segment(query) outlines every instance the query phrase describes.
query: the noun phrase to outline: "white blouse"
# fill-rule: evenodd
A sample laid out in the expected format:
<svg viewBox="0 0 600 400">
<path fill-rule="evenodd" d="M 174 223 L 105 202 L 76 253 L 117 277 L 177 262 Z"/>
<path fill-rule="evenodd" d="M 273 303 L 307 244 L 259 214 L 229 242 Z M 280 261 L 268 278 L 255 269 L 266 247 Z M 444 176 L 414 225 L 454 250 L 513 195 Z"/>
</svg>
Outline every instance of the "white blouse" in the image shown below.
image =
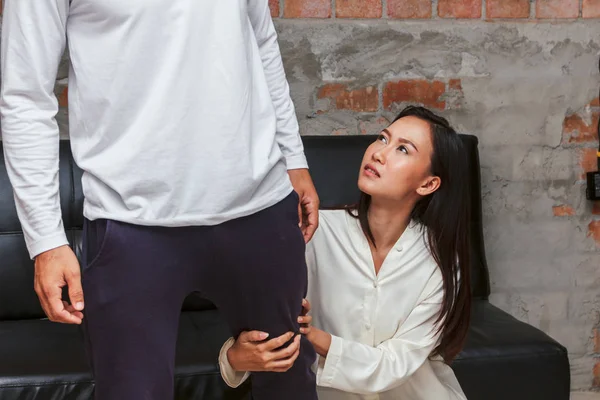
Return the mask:
<svg viewBox="0 0 600 400">
<path fill-rule="evenodd" d="M 319 227 L 306 249 L 308 269 L 308 299 L 312 306 L 313 326 L 332 334 L 332 341 L 327 357 L 318 356 L 316 368 L 319 400 L 467 400 L 451 368 L 439 356 L 430 357 L 440 338 L 434 324 L 441 309 L 443 296 L 442 275 L 427 247 L 423 229 L 420 225 L 410 224 L 390 251 L 377 276 L 368 242 L 358 221 L 343 210 L 320 211 Z M 219 361 L 223 378 L 228 385 L 236 388 L 248 377 L 248 373 L 236 373 L 228 363 L 226 353 L 233 343 L 231 338 L 221 349 Z"/>
</svg>

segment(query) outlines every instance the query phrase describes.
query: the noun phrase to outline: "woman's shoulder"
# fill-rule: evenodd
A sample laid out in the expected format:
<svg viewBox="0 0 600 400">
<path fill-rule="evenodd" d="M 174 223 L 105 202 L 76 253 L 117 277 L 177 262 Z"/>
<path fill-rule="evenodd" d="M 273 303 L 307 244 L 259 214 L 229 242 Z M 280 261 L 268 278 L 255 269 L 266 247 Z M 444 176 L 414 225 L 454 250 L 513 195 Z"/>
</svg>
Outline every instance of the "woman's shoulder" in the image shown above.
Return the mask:
<svg viewBox="0 0 600 400">
<path fill-rule="evenodd" d="M 317 229 L 313 237 L 313 241 L 318 242 L 325 242 L 329 241 L 333 238 L 338 238 L 348 236 L 348 218 L 352 218 L 348 211 L 343 209 L 330 209 L 328 210 L 319 210 L 319 221 Z"/>
<path fill-rule="evenodd" d="M 319 210 L 319 217 L 320 221 L 324 222 L 331 225 L 336 225 L 344 223 L 345 224 L 346 219 L 349 214 L 347 210 L 343 209 L 327 209 L 325 210 Z"/>
</svg>

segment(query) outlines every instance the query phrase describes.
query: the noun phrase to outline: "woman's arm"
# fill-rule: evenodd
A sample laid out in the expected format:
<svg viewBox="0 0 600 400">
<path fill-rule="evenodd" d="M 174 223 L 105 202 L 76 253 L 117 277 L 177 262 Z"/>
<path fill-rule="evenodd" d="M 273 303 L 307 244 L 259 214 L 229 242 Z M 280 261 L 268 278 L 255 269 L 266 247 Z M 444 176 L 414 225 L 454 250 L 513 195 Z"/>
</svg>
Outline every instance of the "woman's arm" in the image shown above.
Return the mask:
<svg viewBox="0 0 600 400">
<path fill-rule="evenodd" d="M 219 363 L 221 374 L 226 384 L 231 387 L 238 387 L 248 378 L 251 371 L 261 371 L 284 372 L 292 367 L 299 354 L 300 342 L 300 335 L 294 336 L 293 332 L 289 332 L 273 339 L 267 341 L 268 334 L 260 331 L 243 331 L 236 341 L 232 337 L 224 343 L 219 354 Z M 303 310 L 297 321 L 301 324 L 300 332 L 306 335 L 310 334 L 312 317 L 307 314 L 310 309 L 310 305 L 307 300 L 303 300 Z M 282 348 L 288 342 L 293 339 L 289 346 Z"/>
<path fill-rule="evenodd" d="M 237 388 L 238 387 L 247 380 L 250 374 L 248 371 L 236 371 L 229 359 L 230 350 L 235 343 L 235 339 L 232 337 L 225 342 L 222 347 L 219 354 L 219 366 L 221 375 L 223 379 L 227 385 L 233 388 Z"/>
<path fill-rule="evenodd" d="M 324 331 L 317 328 L 311 327 L 311 331 L 307 336 L 307 338 L 311 343 L 315 349 L 316 353 L 323 357 L 326 357 L 329 351 L 331 344 L 332 339 L 332 335 Z"/>
<path fill-rule="evenodd" d="M 320 360 L 317 379 L 318 385 L 324 387 L 329 387 L 348 392 L 363 394 L 374 394 L 389 390 L 402 384 L 419 368 L 424 364 L 437 344 L 439 337 L 434 323 L 441 309 L 443 292 L 440 285 L 436 292 L 417 305 L 393 337 L 375 346 L 371 346 L 348 340 L 333 335 L 314 333 L 313 342 L 325 358 Z"/>
<path fill-rule="evenodd" d="M 265 342 L 266 334 L 258 331 L 241 332 L 237 340 L 231 338 L 222 345 L 219 357 L 219 363 L 222 376 L 225 382 L 232 387 L 239 387 L 249 376 L 249 372 L 261 371 L 284 372 L 290 369 L 299 355 L 300 335 L 294 336 L 292 331 Z M 281 347 L 292 340 L 288 347 Z"/>
</svg>

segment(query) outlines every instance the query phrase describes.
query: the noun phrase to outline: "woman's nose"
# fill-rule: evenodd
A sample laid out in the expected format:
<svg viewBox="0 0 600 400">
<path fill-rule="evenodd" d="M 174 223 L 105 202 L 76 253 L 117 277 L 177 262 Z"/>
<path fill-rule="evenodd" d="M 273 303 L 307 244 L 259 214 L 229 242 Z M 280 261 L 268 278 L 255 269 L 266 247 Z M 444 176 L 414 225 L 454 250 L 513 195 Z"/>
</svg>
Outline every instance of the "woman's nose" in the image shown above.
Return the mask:
<svg viewBox="0 0 600 400">
<path fill-rule="evenodd" d="M 378 150 L 373 153 L 373 160 L 383 164 L 385 163 L 385 157 L 383 149 L 379 150 Z"/>
</svg>

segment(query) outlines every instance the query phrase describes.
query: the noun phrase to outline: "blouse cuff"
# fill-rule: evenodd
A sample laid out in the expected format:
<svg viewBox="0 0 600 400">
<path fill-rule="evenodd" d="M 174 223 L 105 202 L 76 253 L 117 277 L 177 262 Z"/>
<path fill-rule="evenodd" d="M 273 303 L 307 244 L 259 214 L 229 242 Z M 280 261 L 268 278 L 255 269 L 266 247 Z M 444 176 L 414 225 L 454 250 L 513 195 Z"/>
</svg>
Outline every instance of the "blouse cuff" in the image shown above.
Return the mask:
<svg viewBox="0 0 600 400">
<path fill-rule="evenodd" d="M 250 373 L 242 371 L 235 371 L 229 362 L 227 355 L 228 350 L 232 347 L 235 342 L 234 338 L 231 338 L 225 342 L 222 347 L 219 354 L 219 365 L 221 374 L 223 379 L 227 385 L 233 388 L 237 388 L 249 377 Z"/>
<path fill-rule="evenodd" d="M 331 343 L 326 358 L 320 357 L 319 360 L 319 366 L 317 379 L 319 386 L 327 387 L 331 387 L 337 370 L 338 370 L 338 365 L 342 355 L 343 343 L 343 339 L 334 335 L 331 335 Z"/>
</svg>

